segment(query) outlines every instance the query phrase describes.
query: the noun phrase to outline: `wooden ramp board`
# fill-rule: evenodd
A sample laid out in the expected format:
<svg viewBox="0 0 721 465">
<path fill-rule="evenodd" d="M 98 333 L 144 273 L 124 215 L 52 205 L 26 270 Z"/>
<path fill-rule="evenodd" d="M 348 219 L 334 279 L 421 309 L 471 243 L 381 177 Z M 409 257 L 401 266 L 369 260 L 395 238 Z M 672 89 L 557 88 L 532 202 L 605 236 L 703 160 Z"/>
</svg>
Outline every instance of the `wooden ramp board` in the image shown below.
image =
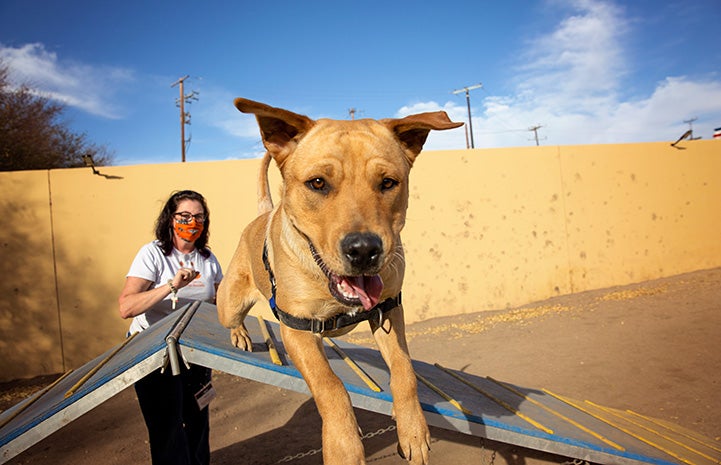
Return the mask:
<svg viewBox="0 0 721 465">
<path fill-rule="evenodd" d="M 636 464 L 640 463 L 704 465 L 721 463 L 721 451 L 715 441 L 663 421 L 603 407 L 587 401 L 576 401 L 545 390 L 516 386 L 489 378 L 472 375 L 435 364 L 413 361 L 418 378 L 419 397 L 429 424 L 446 429 L 595 463 L 614 464 Z M 306 384 L 287 355 L 279 334 L 279 325 L 249 316 L 245 322 L 254 342 L 254 352 L 243 352 L 231 346 L 228 331 L 218 323 L 215 306 L 198 302 L 187 306 L 120 346 L 114 348 L 63 378 L 53 386 L 0 414 L 0 464 L 5 462 L 161 366 L 166 366 L 170 353 L 165 340 L 179 322 L 188 321 L 177 340 L 179 359 L 260 382 L 303 393 L 309 394 Z M 378 351 L 339 341 L 325 339 L 326 354 L 334 371 L 343 381 L 356 407 L 390 415 L 392 400 L 389 390 L 389 373 Z"/>
</svg>

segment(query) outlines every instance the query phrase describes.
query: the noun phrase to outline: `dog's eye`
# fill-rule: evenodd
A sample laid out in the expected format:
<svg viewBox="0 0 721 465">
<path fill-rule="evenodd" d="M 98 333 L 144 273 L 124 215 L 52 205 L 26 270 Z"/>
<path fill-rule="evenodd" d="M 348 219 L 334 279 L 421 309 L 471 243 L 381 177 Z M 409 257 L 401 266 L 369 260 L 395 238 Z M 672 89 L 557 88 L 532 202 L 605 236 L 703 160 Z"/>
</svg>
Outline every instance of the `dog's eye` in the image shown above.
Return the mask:
<svg viewBox="0 0 721 465">
<path fill-rule="evenodd" d="M 380 186 L 381 190 L 382 191 L 386 191 L 391 189 L 398 185 L 400 183 L 396 180 L 391 178 L 384 178 Z"/>
<path fill-rule="evenodd" d="M 327 191 L 327 184 L 324 178 L 317 177 L 319 178 L 314 178 L 305 182 L 306 186 L 312 190 L 323 192 Z"/>
</svg>

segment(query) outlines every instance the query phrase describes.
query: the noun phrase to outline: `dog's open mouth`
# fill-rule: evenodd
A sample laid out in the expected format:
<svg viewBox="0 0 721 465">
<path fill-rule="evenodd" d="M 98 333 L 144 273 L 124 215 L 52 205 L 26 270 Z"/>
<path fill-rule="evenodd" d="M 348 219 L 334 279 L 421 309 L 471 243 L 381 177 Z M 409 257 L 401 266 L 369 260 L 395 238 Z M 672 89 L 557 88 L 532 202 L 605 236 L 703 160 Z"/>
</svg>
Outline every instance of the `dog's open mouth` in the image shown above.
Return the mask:
<svg viewBox="0 0 721 465">
<path fill-rule="evenodd" d="M 379 275 L 369 276 L 340 276 L 332 274 L 327 274 L 329 278 L 329 289 L 334 298 L 345 305 L 354 306 L 362 305 L 366 311 L 377 305 L 383 286 L 382 280 Z"/>
<path fill-rule="evenodd" d="M 357 307 L 362 306 L 365 310 L 369 310 L 378 304 L 383 287 L 383 283 L 380 275 L 366 276 L 342 276 L 331 272 L 318 253 L 310 241 L 309 243 L 311 252 L 314 259 L 320 268 L 327 277 L 329 282 L 329 290 L 331 294 L 336 300 L 345 305 Z"/>
</svg>

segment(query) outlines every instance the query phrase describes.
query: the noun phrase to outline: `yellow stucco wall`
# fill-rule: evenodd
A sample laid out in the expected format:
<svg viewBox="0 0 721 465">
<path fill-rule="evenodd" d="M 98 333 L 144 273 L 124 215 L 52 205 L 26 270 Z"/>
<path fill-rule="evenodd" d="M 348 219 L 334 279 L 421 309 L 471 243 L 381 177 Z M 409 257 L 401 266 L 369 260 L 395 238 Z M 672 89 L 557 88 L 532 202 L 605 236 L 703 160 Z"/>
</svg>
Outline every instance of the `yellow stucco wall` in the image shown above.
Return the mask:
<svg viewBox="0 0 721 465">
<path fill-rule="evenodd" d="M 411 196 L 404 236 L 408 262 L 404 295 L 407 321 L 515 306 L 556 295 L 640 281 L 721 265 L 721 141 L 692 141 L 682 151 L 663 143 L 423 152 L 411 172 Z M 0 202 L 7 227 L 1 242 L 3 279 L 0 283 L 0 380 L 54 373 L 77 367 L 121 341 L 129 322 L 119 319 L 116 301 L 129 265 L 139 247 L 153 238 L 153 223 L 167 196 L 176 189 L 194 189 L 206 195 L 212 215 L 210 246 L 226 268 L 243 227 L 254 217 L 258 159 L 100 168 L 101 176 L 93 175 L 90 168 L 0 173 Z M 273 192 L 278 192 L 279 175 L 272 169 Z M 272 318 L 265 304 L 253 311 Z"/>
<path fill-rule="evenodd" d="M 0 301 L 0 379 L 5 380 L 38 374 L 56 373 L 61 371 L 63 358 L 62 343 L 53 259 L 51 206 L 49 200 L 49 176 L 47 171 L 39 172 L 16 172 L 0 174 L 0 210 L 2 214 L 4 227 L 0 239 Z"/>
</svg>

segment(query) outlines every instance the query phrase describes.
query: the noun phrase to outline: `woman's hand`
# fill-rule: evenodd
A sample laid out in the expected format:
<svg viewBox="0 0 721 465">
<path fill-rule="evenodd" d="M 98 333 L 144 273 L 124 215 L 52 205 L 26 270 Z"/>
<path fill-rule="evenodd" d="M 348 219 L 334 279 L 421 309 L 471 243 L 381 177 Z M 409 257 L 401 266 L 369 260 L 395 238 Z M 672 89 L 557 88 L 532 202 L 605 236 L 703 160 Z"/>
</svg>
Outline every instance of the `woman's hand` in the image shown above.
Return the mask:
<svg viewBox="0 0 721 465">
<path fill-rule="evenodd" d="M 174 287 L 178 289 L 182 288 L 186 286 L 191 282 L 198 276 L 198 272 L 190 268 L 180 268 L 173 278 L 172 283 Z"/>
<path fill-rule="evenodd" d="M 165 298 L 170 294 L 173 287 L 177 290 L 186 286 L 192 282 L 198 276 L 198 272 L 189 268 L 180 268 L 171 281 L 172 287 L 167 284 L 155 287 L 153 282 L 141 278 L 133 277 L 127 277 L 125 285 L 119 297 L 119 311 L 122 318 L 130 318 L 142 314 L 151 307 Z"/>
</svg>

